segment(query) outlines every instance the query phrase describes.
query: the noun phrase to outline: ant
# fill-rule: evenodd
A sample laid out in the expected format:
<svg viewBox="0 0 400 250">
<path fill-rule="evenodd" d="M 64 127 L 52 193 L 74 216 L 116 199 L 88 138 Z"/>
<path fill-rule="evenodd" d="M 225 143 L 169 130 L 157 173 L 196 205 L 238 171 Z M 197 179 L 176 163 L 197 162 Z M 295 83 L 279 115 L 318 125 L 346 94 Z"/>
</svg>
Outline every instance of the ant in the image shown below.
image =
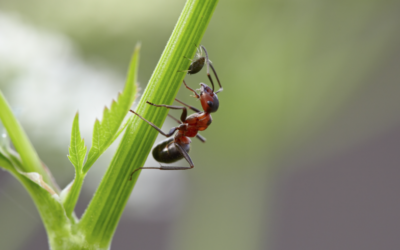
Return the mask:
<svg viewBox="0 0 400 250">
<path fill-rule="evenodd" d="M 189 155 L 191 141 L 189 137 L 196 137 L 203 142 L 206 142 L 205 138 L 198 134 L 198 131 L 203 131 L 211 124 L 212 120 L 210 113 L 216 112 L 219 107 L 219 101 L 217 95 L 217 93 L 223 90 L 214 68 L 208 58 L 207 52 L 203 46 L 200 47 L 205 51 L 206 57 L 201 57 L 194 61 L 189 68 L 188 74 L 193 74 L 199 72 L 204 65 L 204 63 L 207 63 L 207 74 L 212 85 L 212 89 L 204 83 L 200 83 L 200 93 L 198 93 L 187 85 L 185 81 L 183 81 L 184 86 L 194 93 L 194 97 L 200 100 L 203 110 L 202 111 L 175 98 L 175 100 L 185 106 L 159 105 L 147 101 L 147 104 L 157 107 L 163 107 L 171 109 L 182 109 L 182 114 L 179 120 L 170 115 L 169 116 L 181 125 L 172 128 L 168 133 L 164 133 L 161 129 L 132 110 L 130 111 L 146 122 L 161 134 L 167 137 L 167 138 L 154 147 L 152 153 L 155 160 L 161 163 L 172 163 L 184 158 L 188 162 L 190 166 L 183 167 L 175 166 L 166 166 L 154 167 L 142 167 L 134 170 L 129 177 L 131 181 L 134 173 L 140 169 L 180 170 L 185 170 L 194 168 L 194 164 Z M 211 67 L 217 79 L 220 89 L 215 92 L 213 82 L 208 70 L 209 65 Z M 195 112 L 197 112 L 187 117 L 187 108 Z"/>
</svg>

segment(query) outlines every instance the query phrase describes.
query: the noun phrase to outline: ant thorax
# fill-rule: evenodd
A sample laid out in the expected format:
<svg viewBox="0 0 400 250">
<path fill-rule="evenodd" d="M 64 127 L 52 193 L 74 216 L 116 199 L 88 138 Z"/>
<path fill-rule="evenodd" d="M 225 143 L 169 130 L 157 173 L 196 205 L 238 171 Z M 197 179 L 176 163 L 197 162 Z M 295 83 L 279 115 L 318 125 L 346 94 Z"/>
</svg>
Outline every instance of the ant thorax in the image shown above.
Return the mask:
<svg viewBox="0 0 400 250">
<path fill-rule="evenodd" d="M 198 131 L 202 131 L 206 129 L 211 124 L 212 120 L 211 114 L 206 112 L 202 112 L 200 113 L 196 113 L 191 115 L 187 117 L 185 123 L 186 121 L 187 125 L 185 135 L 191 137 L 192 137 L 196 136 L 197 132 Z"/>
</svg>

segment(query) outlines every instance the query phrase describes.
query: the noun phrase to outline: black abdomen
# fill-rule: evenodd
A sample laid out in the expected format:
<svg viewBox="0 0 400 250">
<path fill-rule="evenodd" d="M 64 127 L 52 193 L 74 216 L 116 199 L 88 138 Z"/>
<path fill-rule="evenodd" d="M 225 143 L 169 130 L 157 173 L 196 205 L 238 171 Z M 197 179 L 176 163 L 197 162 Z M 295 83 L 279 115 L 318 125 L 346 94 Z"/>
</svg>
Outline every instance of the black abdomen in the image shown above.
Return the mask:
<svg viewBox="0 0 400 250">
<path fill-rule="evenodd" d="M 155 160 L 159 162 L 166 163 L 172 163 L 184 158 L 184 157 L 179 151 L 174 143 L 174 138 L 172 137 L 161 142 L 153 149 L 152 153 Z M 184 144 L 186 145 L 181 146 L 188 154 L 190 150 L 190 144 Z"/>
</svg>

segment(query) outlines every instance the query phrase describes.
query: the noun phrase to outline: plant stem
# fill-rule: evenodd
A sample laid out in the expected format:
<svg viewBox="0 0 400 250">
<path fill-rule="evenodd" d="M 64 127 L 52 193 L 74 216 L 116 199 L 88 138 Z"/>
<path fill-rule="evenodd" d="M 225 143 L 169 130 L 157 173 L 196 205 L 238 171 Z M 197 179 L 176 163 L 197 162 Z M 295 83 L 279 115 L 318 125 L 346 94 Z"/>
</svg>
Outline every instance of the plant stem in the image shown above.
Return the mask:
<svg viewBox="0 0 400 250">
<path fill-rule="evenodd" d="M 139 171 L 134 176 L 133 180 L 129 181 L 130 173 L 137 168 L 142 167 L 150 151 L 158 133 L 146 123 L 135 116 L 130 119 L 128 126 L 117 151 L 100 185 L 79 224 L 79 230 L 86 236 L 85 240 L 89 246 L 96 246 L 100 249 L 108 249 L 113 235 L 121 215 L 137 179 Z M 157 104 L 172 104 L 172 103 L 187 72 L 180 72 L 189 68 L 190 61 L 183 57 L 193 57 L 209 22 L 218 0 L 188 0 L 184 8 L 167 45 L 153 74 L 137 108 L 137 112 L 158 126 L 162 125 L 168 113 L 168 109 L 150 107 L 145 103 L 148 100 Z"/>
<path fill-rule="evenodd" d="M 51 186 L 55 192 L 59 192 L 59 188 L 54 182 L 50 172 L 46 168 L 42 163 L 38 155 L 22 127 L 16 118 L 13 114 L 11 109 L 1 91 L 0 92 L 0 119 L 6 129 L 9 136 L 16 150 L 19 154 L 21 158 L 22 163 L 21 170 L 25 172 L 35 172 L 40 174 L 45 182 Z"/>
</svg>

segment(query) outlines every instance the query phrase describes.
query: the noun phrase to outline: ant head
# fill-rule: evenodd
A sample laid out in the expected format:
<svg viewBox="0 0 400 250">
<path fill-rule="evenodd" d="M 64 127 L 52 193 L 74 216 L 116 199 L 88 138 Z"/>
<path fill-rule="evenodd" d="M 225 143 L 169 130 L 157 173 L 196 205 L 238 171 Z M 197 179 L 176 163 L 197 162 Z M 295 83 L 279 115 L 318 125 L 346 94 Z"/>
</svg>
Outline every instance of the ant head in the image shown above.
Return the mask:
<svg viewBox="0 0 400 250">
<path fill-rule="evenodd" d="M 208 113 L 216 112 L 218 110 L 219 106 L 219 101 L 217 96 L 210 87 L 203 83 L 200 83 L 201 87 L 200 97 L 200 101 L 204 111 Z"/>
</svg>

